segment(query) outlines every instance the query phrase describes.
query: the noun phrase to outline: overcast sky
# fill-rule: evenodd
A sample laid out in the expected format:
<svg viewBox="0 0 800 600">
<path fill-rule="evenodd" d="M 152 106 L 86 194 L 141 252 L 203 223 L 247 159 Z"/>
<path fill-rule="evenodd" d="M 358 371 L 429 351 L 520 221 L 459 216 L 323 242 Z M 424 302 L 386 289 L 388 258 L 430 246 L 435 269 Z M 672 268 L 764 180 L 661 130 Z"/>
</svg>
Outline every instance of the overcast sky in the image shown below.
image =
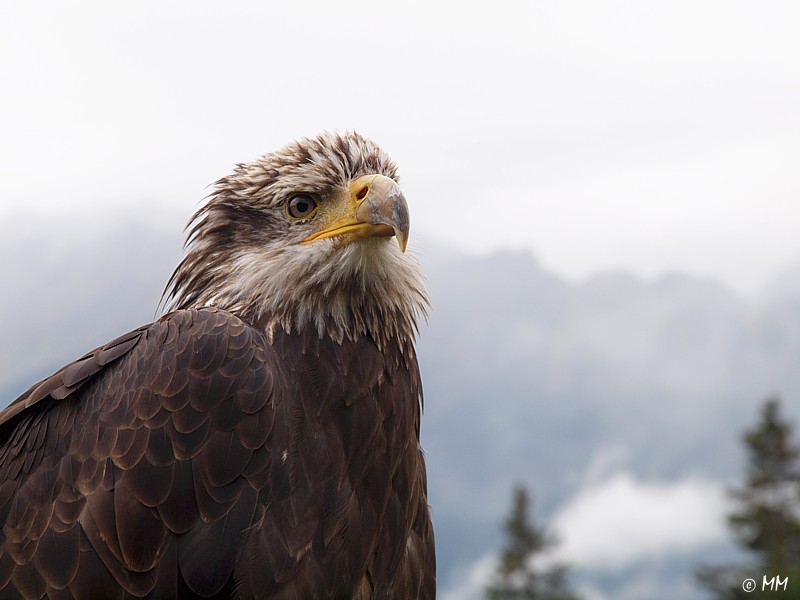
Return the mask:
<svg viewBox="0 0 800 600">
<path fill-rule="evenodd" d="M 800 9 L 798 2 L 714 0 L 670 1 L 498 1 L 488 3 L 426 2 L 188 2 L 82 3 L 4 2 L 0 5 L 0 178 L 0 218 L 26 218 L 21 210 L 80 213 L 79 221 L 99 226 L 123 207 L 137 206 L 147 218 L 182 224 L 207 191 L 205 186 L 227 172 L 234 162 L 247 161 L 294 138 L 326 129 L 355 129 L 375 139 L 397 159 L 411 206 L 414 233 L 476 253 L 508 248 L 531 248 L 546 267 L 575 280 L 604 269 L 628 269 L 649 277 L 674 269 L 720 278 L 742 290 L 753 290 L 800 257 Z"/>
</svg>

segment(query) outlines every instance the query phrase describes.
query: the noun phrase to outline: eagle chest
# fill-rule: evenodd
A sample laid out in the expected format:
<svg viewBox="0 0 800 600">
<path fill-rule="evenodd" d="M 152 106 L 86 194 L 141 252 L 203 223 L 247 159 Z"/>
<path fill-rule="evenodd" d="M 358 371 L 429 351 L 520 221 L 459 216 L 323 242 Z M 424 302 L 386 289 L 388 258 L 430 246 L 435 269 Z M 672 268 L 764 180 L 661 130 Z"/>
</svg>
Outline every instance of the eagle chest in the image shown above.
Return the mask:
<svg viewBox="0 0 800 600">
<path fill-rule="evenodd" d="M 419 477 L 421 462 L 416 433 L 419 415 L 419 387 L 416 368 L 408 369 L 394 354 L 381 352 L 369 338 L 339 343 L 329 338 L 320 338 L 315 335 L 285 335 L 275 338 L 272 345 L 281 361 L 279 390 L 274 400 L 275 426 L 267 443 L 272 460 L 268 481 L 260 493 L 264 513 L 260 521 L 285 541 L 286 561 L 299 566 L 306 562 L 319 569 L 321 590 L 331 581 L 351 581 L 357 586 L 366 568 L 374 586 L 382 579 L 389 580 L 404 554 L 421 492 Z M 250 540 L 257 544 L 258 535 Z"/>
</svg>

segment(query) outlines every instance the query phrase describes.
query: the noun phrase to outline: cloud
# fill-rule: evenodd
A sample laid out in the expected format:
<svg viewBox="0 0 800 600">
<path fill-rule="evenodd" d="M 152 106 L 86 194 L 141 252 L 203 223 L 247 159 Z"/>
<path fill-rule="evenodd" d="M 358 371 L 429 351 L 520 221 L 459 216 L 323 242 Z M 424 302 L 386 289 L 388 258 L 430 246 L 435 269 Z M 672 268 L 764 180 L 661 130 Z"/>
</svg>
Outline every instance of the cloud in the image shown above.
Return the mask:
<svg viewBox="0 0 800 600">
<path fill-rule="evenodd" d="M 0 210 L 31 206 L 47 214 L 83 211 L 84 221 L 93 220 L 95 208 L 113 201 L 136 205 L 149 196 L 188 214 L 208 183 L 225 174 L 233 164 L 320 129 L 355 128 L 381 142 L 399 162 L 416 229 L 472 252 L 524 247 L 537 250 L 544 263 L 578 281 L 602 269 L 624 267 L 650 277 L 673 268 L 722 278 L 750 291 L 795 257 L 799 183 L 791 168 L 800 160 L 796 98 L 800 90 L 800 38 L 795 33 L 799 7 L 793 2 L 754 3 L 719 0 L 629 3 L 615 0 L 561 2 L 405 3 L 402 8 L 354 3 L 172 2 L 159 4 L 158 16 L 146 2 L 121 9 L 96 1 L 66 4 L 6 3 L 0 25 L 0 54 L 16 58 L 0 64 L 0 75 L 14 93 L 0 94 L 0 174 L 5 188 Z M 367 94 L 352 93 L 354 82 L 346 76 L 341 31 L 358 31 L 358 72 L 386 74 Z M 42 169 L 42 155 L 59 157 Z M 247 81 L 245 92 L 231 83 Z"/>
<path fill-rule="evenodd" d="M 642 559 L 655 558 L 670 554 L 688 552 L 724 539 L 726 535 L 724 519 L 727 503 L 723 488 L 718 484 L 693 477 L 669 483 L 652 483 L 639 481 L 627 473 L 617 473 L 599 482 L 591 483 L 570 500 L 555 516 L 551 527 L 561 541 L 556 552 L 558 558 L 583 568 L 622 568 Z"/>
</svg>

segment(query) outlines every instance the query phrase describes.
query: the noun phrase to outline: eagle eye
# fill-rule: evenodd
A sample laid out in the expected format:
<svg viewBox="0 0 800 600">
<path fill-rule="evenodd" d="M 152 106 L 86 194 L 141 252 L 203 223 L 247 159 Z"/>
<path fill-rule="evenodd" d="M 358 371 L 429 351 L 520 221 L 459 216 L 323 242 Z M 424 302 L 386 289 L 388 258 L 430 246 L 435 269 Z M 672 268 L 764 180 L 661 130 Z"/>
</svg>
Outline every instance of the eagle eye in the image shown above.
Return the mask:
<svg viewBox="0 0 800 600">
<path fill-rule="evenodd" d="M 305 219 L 311 216 L 316 211 L 318 204 L 309 194 L 295 194 L 286 202 L 286 211 L 289 217 L 293 219 Z"/>
</svg>

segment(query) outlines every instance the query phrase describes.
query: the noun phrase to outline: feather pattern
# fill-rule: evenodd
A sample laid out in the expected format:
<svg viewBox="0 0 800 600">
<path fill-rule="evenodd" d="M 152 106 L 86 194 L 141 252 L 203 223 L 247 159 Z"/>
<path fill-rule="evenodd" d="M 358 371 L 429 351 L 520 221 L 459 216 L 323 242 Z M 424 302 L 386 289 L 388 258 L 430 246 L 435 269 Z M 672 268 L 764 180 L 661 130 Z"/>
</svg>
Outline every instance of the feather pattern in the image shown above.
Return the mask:
<svg viewBox="0 0 800 600">
<path fill-rule="evenodd" d="M 0 574 L 24 597 L 41 597 L 65 590 L 76 598 L 99 565 L 129 596 L 161 595 L 175 587 L 176 575 L 164 576 L 161 569 L 176 569 L 182 584 L 201 598 L 235 593 L 240 598 L 355 597 L 357 589 L 369 589 L 369 597 L 389 597 L 405 562 L 433 553 L 426 503 L 411 502 L 425 487 L 421 455 L 416 439 L 420 406 L 397 391 L 406 387 L 419 394 L 419 372 L 401 368 L 368 340 L 340 344 L 328 338 L 279 332 L 271 346 L 261 331 L 218 309 L 173 312 L 141 332 L 128 353 L 103 366 L 69 397 L 57 402 L 47 397 L 3 423 L 2 489 L 3 541 Z M 204 415 L 191 407 L 197 381 L 219 373 L 216 364 L 203 361 L 179 392 L 165 395 L 173 382 L 150 377 L 152 365 L 166 353 L 177 364 L 193 364 L 206 347 L 226 346 L 229 384 L 224 394 L 203 397 L 204 411 L 236 414 L 223 419 L 205 418 L 192 458 L 180 459 L 174 449 L 185 446 L 186 415 Z M 38 444 L 48 447 L 39 460 L 26 466 L 25 446 Z M 161 341 L 168 327 L 177 331 L 168 345 Z M 177 549 L 176 565 L 161 558 Z M 222 342 L 232 330 L 238 339 L 236 344 Z M 344 369 L 359 376 L 338 379 Z M 121 390 L 137 390 L 125 402 Z M 48 435 L 63 441 L 59 450 Z M 386 538 L 403 540 L 393 548 Z"/>
</svg>

